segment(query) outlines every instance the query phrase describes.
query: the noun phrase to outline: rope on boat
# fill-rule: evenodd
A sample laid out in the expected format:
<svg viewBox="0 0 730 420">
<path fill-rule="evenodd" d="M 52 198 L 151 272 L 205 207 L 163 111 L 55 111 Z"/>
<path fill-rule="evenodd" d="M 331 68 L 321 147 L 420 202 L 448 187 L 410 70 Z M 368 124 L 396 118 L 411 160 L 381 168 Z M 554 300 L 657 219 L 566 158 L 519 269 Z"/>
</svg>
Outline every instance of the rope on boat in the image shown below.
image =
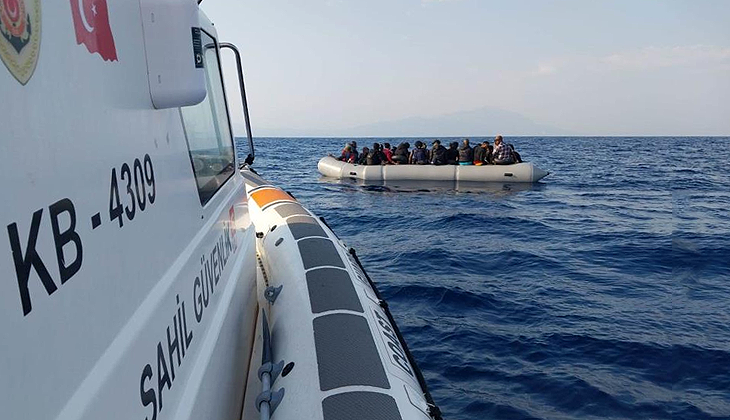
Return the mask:
<svg viewBox="0 0 730 420">
<path fill-rule="evenodd" d="M 262 365 L 258 371 L 258 376 L 262 383 L 262 391 L 256 399 L 255 405 L 260 412 L 260 420 L 270 420 L 271 416 L 281 402 L 284 396 L 285 390 L 286 389 L 282 388 L 276 391 L 272 391 L 271 386 L 281 372 L 284 364 L 282 360 L 274 365 L 272 358 L 272 353 L 270 331 L 265 311 L 261 309 L 262 319 L 262 333 L 263 337 L 262 344 Z"/>
</svg>

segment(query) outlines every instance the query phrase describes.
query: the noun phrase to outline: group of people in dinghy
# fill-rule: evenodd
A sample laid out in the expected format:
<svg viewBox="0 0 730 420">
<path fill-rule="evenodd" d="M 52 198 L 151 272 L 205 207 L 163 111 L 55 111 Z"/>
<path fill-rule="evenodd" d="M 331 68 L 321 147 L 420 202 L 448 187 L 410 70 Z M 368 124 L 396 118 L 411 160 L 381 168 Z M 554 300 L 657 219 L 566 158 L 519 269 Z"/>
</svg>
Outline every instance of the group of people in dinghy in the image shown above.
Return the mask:
<svg viewBox="0 0 730 420">
<path fill-rule="evenodd" d="M 472 147 L 468 139 L 464 139 L 460 148 L 457 141 L 450 143 L 448 148 L 444 147 L 439 140 L 434 140 L 429 150 L 426 144 L 420 141 L 415 141 L 415 146 L 411 151 L 409 142 L 403 142 L 393 148 L 390 143 L 374 143 L 372 148 L 364 147 L 360 154 L 357 149 L 357 142 L 353 141 L 346 144 L 337 160 L 362 165 L 387 165 L 391 164 L 440 165 L 508 165 L 522 162 L 521 156 L 511 144 L 505 143 L 501 135 L 497 135 L 494 141 L 494 147 L 488 141 L 484 141 Z"/>
</svg>

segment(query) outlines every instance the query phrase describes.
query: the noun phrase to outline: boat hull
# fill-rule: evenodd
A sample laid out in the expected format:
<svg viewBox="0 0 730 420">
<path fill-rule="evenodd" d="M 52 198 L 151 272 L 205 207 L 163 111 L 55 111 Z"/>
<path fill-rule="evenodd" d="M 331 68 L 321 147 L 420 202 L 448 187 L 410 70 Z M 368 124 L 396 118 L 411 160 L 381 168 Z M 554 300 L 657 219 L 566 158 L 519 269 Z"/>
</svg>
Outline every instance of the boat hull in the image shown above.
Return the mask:
<svg viewBox="0 0 730 420">
<path fill-rule="evenodd" d="M 393 181 L 414 180 L 437 181 L 476 182 L 504 182 L 527 183 L 537 182 L 549 174 L 532 163 L 527 162 L 510 165 L 484 165 L 480 166 L 468 165 L 373 165 L 369 166 L 346 163 L 338 160 L 330 156 L 321 159 L 318 164 L 318 171 L 325 176 L 340 179 L 359 179 L 367 181 Z"/>
<path fill-rule="evenodd" d="M 249 220 L 243 178 L 233 172 L 202 202 L 189 142 L 193 120 L 182 116 L 195 107 L 155 109 L 151 98 L 140 1 L 109 1 L 93 22 L 96 29 L 112 27 L 105 45 L 116 49 L 118 59 L 108 60 L 79 41 L 74 30 L 86 32 L 71 11 L 90 2 L 24 1 L 42 8 L 43 20 L 33 21 L 33 33 L 43 36 L 37 68 L 28 83 L 22 86 L 0 62 L 1 115 L 0 152 L 5 158 L 0 173 L 4 196 L 0 209 L 0 336 L 0 403 L 2 419 L 239 419 L 257 312 L 255 232 Z M 225 97 L 211 95 L 208 108 L 196 108 L 200 122 L 219 117 L 219 128 L 229 125 L 224 114 Z M 196 25 L 215 40 L 216 30 L 201 11 Z M 191 29 L 179 34 L 190 47 L 185 49 L 185 62 L 193 64 Z M 219 130 L 215 136 L 232 152 L 235 146 L 229 133 Z M 218 60 L 210 54 L 204 68 L 213 71 Z M 222 94 L 225 86 L 211 81 L 210 88 Z M 144 2 L 174 6 L 185 2 Z"/>
</svg>

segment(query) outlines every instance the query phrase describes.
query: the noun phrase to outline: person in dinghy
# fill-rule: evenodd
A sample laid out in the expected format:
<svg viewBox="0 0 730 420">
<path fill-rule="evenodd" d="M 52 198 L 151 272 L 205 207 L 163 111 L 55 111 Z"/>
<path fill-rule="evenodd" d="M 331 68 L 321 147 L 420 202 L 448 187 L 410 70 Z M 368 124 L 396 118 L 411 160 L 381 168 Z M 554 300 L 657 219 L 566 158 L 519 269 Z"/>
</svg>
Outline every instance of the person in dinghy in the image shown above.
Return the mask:
<svg viewBox="0 0 730 420">
<path fill-rule="evenodd" d="M 494 142 L 494 149 L 492 158 L 495 165 L 510 165 L 516 162 L 515 161 L 513 151 L 506 143 L 504 143 L 502 135 L 496 135 Z"/>
<path fill-rule="evenodd" d="M 357 163 L 358 157 L 357 152 L 353 150 L 353 146 L 348 142 L 344 147 L 339 157 L 336 157 L 337 160 L 342 161 L 348 163 Z M 332 156 L 332 154 L 329 155 Z"/>
</svg>

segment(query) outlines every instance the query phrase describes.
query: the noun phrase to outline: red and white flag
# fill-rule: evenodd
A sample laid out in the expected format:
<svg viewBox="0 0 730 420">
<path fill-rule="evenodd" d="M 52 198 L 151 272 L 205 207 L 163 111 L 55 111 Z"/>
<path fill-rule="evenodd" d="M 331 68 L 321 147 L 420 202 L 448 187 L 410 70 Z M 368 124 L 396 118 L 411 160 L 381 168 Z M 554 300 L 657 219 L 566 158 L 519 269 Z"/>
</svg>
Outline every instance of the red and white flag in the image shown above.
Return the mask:
<svg viewBox="0 0 730 420">
<path fill-rule="evenodd" d="M 109 22 L 109 18 L 107 0 L 70 0 L 77 42 L 80 46 L 83 43 L 91 53 L 99 53 L 104 60 L 114 61 L 118 61 L 114 39 Z"/>
</svg>

